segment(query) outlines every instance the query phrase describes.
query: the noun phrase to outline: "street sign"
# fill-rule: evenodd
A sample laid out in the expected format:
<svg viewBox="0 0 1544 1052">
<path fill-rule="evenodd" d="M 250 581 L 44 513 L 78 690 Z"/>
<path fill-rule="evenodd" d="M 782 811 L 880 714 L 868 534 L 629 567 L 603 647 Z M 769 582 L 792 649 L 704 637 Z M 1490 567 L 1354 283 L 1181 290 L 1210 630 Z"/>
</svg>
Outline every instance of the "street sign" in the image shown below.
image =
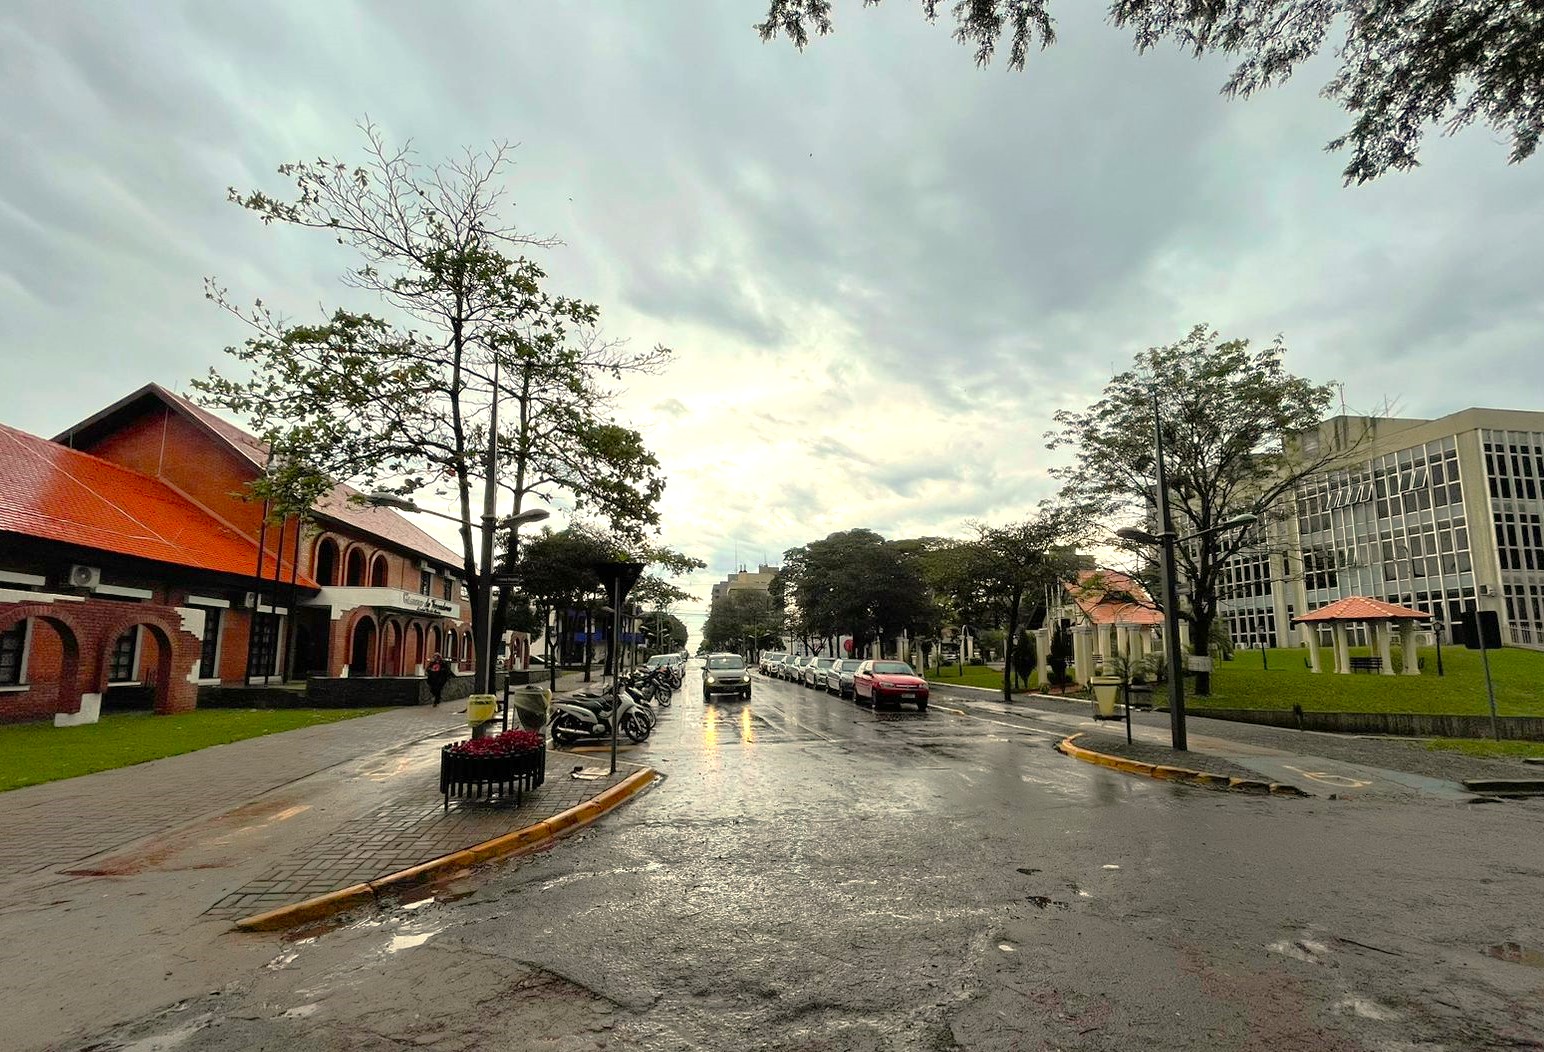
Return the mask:
<svg viewBox="0 0 1544 1052">
<path fill-rule="evenodd" d="M 1213 660 L 1210 656 L 1196 655 L 1189 655 L 1187 661 L 1187 670 L 1193 672 L 1213 672 Z"/>
<path fill-rule="evenodd" d="M 493 574 L 490 579 L 494 585 L 506 586 L 519 584 L 519 575 L 515 574 Z"/>
</svg>

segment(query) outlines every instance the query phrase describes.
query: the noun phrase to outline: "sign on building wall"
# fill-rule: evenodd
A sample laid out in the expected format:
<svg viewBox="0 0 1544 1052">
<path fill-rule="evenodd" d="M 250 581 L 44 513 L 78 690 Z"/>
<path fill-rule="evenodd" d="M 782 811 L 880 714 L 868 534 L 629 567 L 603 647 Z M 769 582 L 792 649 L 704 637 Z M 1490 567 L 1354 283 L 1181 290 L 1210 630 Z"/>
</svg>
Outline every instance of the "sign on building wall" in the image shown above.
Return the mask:
<svg viewBox="0 0 1544 1052">
<path fill-rule="evenodd" d="M 446 600 L 436 598 L 432 596 L 404 591 L 400 593 L 402 607 L 416 612 L 438 616 L 455 616 L 458 610 L 456 604 Z"/>
</svg>

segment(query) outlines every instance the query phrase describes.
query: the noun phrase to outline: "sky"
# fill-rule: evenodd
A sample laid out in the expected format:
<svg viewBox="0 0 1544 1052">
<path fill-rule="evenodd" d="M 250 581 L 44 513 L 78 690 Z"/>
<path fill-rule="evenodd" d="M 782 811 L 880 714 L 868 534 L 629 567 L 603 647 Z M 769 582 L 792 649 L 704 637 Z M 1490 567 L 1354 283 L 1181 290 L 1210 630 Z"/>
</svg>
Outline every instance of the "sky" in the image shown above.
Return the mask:
<svg viewBox="0 0 1544 1052">
<path fill-rule="evenodd" d="M 1426 140 L 1421 168 L 1350 189 L 1341 184 L 1344 156 L 1322 152 L 1349 117 L 1317 93 L 1334 68 L 1321 56 L 1284 86 L 1244 101 L 1219 95 L 1229 64 L 1164 50 L 1140 56 L 1093 4 L 1057 3 L 1059 42 L 1019 72 L 976 68 L 944 24 L 927 25 L 916 3 L 838 4 L 838 32 L 803 51 L 756 36 L 763 0 L 406 3 L 99 3 L 22 0 L 0 12 L 0 421 L 49 436 L 151 380 L 184 391 L 246 334 L 203 298 L 204 278 L 302 318 L 348 298 L 338 279 L 349 258 L 324 238 L 263 225 L 225 200 L 227 187 L 284 191 L 280 162 L 320 156 L 359 159 L 363 117 L 431 162 L 498 139 L 518 144 L 506 184 L 514 225 L 564 242 L 542 255 L 551 289 L 599 304 L 605 335 L 675 352 L 667 371 L 629 383 L 617 414 L 642 432 L 668 474 L 661 540 L 709 563 L 684 584 L 701 598 L 678 612 L 696 630 L 714 579 L 840 529 L 868 527 L 888 537 L 964 534 L 967 521 L 1007 522 L 1055 491 L 1044 437 L 1055 410 L 1084 408 L 1139 349 L 1178 341 L 1197 322 L 1262 345 L 1282 335 L 1292 372 L 1339 384 L 1352 411 L 1391 405 L 1399 416 L 1439 416 L 1468 406 L 1544 409 L 1544 159 L 1508 167 L 1505 142 L 1486 128 Z"/>
</svg>

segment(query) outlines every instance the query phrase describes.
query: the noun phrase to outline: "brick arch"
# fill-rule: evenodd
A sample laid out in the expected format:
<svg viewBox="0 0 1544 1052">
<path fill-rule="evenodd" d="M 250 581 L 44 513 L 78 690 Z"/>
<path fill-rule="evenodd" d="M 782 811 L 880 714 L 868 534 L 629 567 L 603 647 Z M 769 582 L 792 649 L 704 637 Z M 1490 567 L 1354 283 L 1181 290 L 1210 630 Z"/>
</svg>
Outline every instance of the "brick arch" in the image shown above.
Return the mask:
<svg viewBox="0 0 1544 1052">
<path fill-rule="evenodd" d="M 381 621 L 368 610 L 358 610 L 349 620 L 343 637 L 345 662 L 349 675 L 354 677 L 379 675 L 379 652 L 381 632 Z M 368 639 L 364 640 L 363 649 L 359 647 L 359 632 L 368 621 Z M 363 668 L 357 667 L 360 663 L 355 661 L 356 655 L 363 658 Z"/>
<path fill-rule="evenodd" d="M 312 541 L 310 561 L 313 578 L 323 587 L 341 584 L 345 575 L 348 540 L 330 531 L 323 531 Z M 323 577 L 321 563 L 322 547 L 324 543 L 331 543 L 334 550 L 332 572 Z"/>
<path fill-rule="evenodd" d="M 190 678 L 196 670 L 200 642 L 174 618 L 155 610 L 128 608 L 122 617 L 108 623 L 98 642 L 97 691 L 106 691 L 108 671 L 108 653 L 121 635 L 130 628 L 137 626 L 149 629 L 157 649 L 154 692 L 154 711 L 159 714 L 187 711 L 195 707 L 196 691 Z"/>
<path fill-rule="evenodd" d="M 83 639 L 89 640 L 92 633 L 75 619 L 74 611 L 61 610 L 58 604 L 25 603 L 0 607 L 0 632 L 7 631 L 28 620 L 34 620 L 47 624 L 58 636 L 62 650 L 59 680 L 55 687 L 55 711 L 79 712 L 81 693 L 80 661 Z"/>
<path fill-rule="evenodd" d="M 383 552 L 376 551 L 368 562 L 368 584 L 372 587 L 389 587 L 390 563 Z"/>
<path fill-rule="evenodd" d="M 380 623 L 380 647 L 379 676 L 403 676 L 404 649 L 407 635 L 403 621 L 398 618 L 383 618 Z"/>
<path fill-rule="evenodd" d="M 356 542 L 347 546 L 341 556 L 342 578 L 345 586 L 367 586 L 369 577 L 370 557 L 373 550 L 362 544 Z M 359 561 L 358 565 L 360 570 L 357 581 L 353 580 L 352 568 L 353 560 L 357 557 Z"/>
<path fill-rule="evenodd" d="M 428 659 L 424 651 L 425 643 L 425 633 L 423 623 L 415 620 L 408 625 L 404 646 L 404 674 L 410 674 L 420 666 L 426 664 Z"/>
</svg>

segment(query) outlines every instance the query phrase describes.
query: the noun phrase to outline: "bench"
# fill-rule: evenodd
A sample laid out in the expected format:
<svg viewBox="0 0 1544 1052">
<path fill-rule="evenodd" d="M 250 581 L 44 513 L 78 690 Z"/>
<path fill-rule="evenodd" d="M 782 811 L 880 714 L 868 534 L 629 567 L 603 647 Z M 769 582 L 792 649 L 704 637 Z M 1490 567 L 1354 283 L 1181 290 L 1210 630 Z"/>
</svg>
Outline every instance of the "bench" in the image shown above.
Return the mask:
<svg viewBox="0 0 1544 1052">
<path fill-rule="evenodd" d="M 1382 658 L 1377 656 L 1353 656 L 1349 659 L 1351 673 L 1362 672 L 1381 672 L 1382 666 Z"/>
</svg>

